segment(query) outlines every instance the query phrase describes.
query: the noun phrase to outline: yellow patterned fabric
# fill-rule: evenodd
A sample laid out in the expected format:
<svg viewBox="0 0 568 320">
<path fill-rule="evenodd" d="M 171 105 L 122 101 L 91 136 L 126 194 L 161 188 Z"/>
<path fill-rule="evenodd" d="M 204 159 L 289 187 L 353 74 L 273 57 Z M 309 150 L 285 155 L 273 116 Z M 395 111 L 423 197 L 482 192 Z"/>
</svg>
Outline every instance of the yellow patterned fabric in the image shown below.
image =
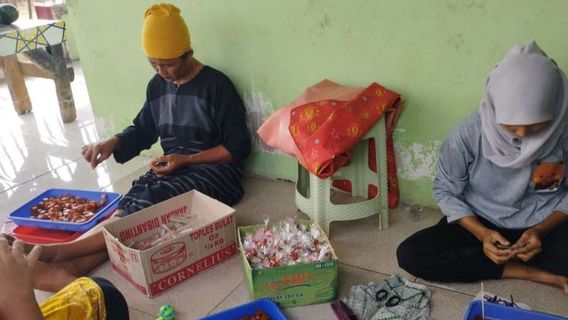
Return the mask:
<svg viewBox="0 0 568 320">
<path fill-rule="evenodd" d="M 102 320 L 106 319 L 106 311 L 104 301 L 104 297 L 102 289 L 90 278 L 83 277 L 76 280 L 39 305 L 45 320 L 69 320 L 73 319 L 90 320 Z"/>
</svg>

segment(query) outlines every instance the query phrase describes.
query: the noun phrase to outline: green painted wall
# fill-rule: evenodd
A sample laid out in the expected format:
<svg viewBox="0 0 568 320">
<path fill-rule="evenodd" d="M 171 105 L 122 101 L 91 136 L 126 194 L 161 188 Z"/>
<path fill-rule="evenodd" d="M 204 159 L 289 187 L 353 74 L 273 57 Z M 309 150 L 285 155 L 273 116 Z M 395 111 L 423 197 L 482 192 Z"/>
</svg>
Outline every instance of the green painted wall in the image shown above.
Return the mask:
<svg viewBox="0 0 568 320">
<path fill-rule="evenodd" d="M 68 52 L 69 57 L 73 60 L 78 60 L 79 58 L 76 43 L 75 36 L 73 30 L 70 28 L 66 30 L 66 44 Z M 67 25 L 68 23 L 68 17 L 69 16 L 65 15 L 60 18 L 65 21 Z"/>
<path fill-rule="evenodd" d="M 500 0 L 486 1 L 464 0 L 355 0 L 287 1 L 265 0 L 194 0 L 172 2 L 180 7 L 189 26 L 196 55 L 201 61 L 221 69 L 233 79 L 250 112 L 251 124 L 254 128 L 273 111 L 294 98 L 307 87 L 325 78 L 347 85 L 364 86 L 375 81 L 402 94 L 406 102 L 395 136 L 402 201 L 434 207 L 431 189 L 433 166 L 440 143 L 455 124 L 478 107 L 486 75 L 514 43 L 533 39 L 565 69 L 568 65 L 568 42 L 563 40 L 568 31 L 568 0 Z M 87 81 L 94 110 L 109 134 L 129 124 L 143 102 L 145 86 L 152 73 L 140 49 L 139 38 L 144 9 L 154 2 L 115 0 L 66 0 L 70 8 L 69 25 L 73 30 Z M 296 173 L 295 161 L 285 156 L 258 146 L 248 163 L 248 170 L 258 174 L 294 180 Z"/>
</svg>

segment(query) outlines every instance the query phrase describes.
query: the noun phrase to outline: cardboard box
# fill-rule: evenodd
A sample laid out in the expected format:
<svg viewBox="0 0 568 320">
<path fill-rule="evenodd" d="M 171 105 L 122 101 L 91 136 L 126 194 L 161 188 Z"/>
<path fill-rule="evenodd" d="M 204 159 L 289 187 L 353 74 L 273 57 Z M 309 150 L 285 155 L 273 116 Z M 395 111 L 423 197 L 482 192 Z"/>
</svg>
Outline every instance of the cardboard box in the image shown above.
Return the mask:
<svg viewBox="0 0 568 320">
<path fill-rule="evenodd" d="M 237 254 L 235 219 L 234 209 L 197 191 L 191 191 L 152 206 L 104 226 L 104 234 L 108 252 L 113 269 L 124 277 L 141 292 L 150 298 L 156 296 L 201 272 L 224 261 Z M 193 229 L 180 233 L 176 238 L 144 250 L 139 250 L 131 248 L 125 245 L 158 234 L 162 224 L 167 224 L 172 216 L 183 216 L 191 213 L 190 225 Z"/>
<path fill-rule="evenodd" d="M 265 298 L 270 298 L 277 302 L 281 307 L 289 307 L 307 305 L 328 302 L 337 299 L 337 283 L 338 263 L 336 255 L 332 247 L 332 260 L 307 264 L 301 264 L 262 269 L 252 269 L 249 262 L 245 256 L 244 250 L 241 250 L 241 256 L 244 266 L 245 277 L 247 278 L 249 293 L 251 299 Z M 238 227 L 238 234 L 240 247 L 242 248 L 242 240 L 245 234 L 252 233 L 261 226 L 254 226 Z M 320 230 L 322 234 L 325 234 L 320 227 L 316 225 Z M 313 222 L 303 221 L 301 223 L 311 223 Z"/>
</svg>

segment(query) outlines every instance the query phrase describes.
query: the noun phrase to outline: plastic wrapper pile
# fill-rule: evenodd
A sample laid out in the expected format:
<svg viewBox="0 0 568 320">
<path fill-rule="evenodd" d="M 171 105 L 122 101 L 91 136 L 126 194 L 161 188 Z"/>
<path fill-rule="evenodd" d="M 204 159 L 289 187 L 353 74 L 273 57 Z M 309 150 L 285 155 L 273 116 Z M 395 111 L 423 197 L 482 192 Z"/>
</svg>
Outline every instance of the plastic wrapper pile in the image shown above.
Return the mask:
<svg viewBox="0 0 568 320">
<path fill-rule="evenodd" d="M 325 261 L 332 259 L 332 251 L 331 246 L 326 237 L 320 230 L 315 223 L 308 225 L 299 223 L 290 217 L 276 224 L 270 226 L 267 219 L 263 226 L 259 228 L 253 233 L 246 234 L 243 240 L 243 249 L 246 257 L 250 264 L 252 269 L 262 269 L 290 265 L 311 263 Z"/>
<path fill-rule="evenodd" d="M 187 215 L 185 216 L 174 216 L 170 217 L 169 223 L 161 225 L 157 233 L 149 237 L 126 244 L 129 247 L 139 250 L 145 250 L 153 247 L 165 242 L 177 238 L 181 233 L 192 232 L 191 221 L 191 215 Z"/>
</svg>

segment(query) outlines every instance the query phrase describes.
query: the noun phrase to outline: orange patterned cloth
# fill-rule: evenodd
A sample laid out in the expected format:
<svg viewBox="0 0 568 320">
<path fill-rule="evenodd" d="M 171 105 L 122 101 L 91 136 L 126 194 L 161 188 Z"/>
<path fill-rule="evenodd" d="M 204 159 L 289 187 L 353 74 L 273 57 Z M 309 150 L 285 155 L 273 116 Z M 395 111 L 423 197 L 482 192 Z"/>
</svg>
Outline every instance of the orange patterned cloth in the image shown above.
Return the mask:
<svg viewBox="0 0 568 320">
<path fill-rule="evenodd" d="M 306 169 L 321 178 L 326 178 L 330 176 L 350 161 L 349 151 L 372 127 L 386 112 L 393 112 L 396 116 L 390 117 L 387 123 L 387 160 L 389 187 L 389 207 L 395 207 L 398 202 L 398 184 L 392 139 L 392 133 L 401 105 L 402 98 L 399 94 L 387 89 L 376 83 L 373 83 L 350 101 L 326 100 L 304 104 L 293 109 L 291 113 L 289 130 L 292 137 L 303 157 Z M 371 169 L 376 170 L 375 152 L 373 142 L 369 162 Z M 343 189 L 350 189 L 350 185 L 337 181 L 333 185 Z M 369 198 L 374 197 L 377 192 L 376 188 L 369 188 Z"/>
</svg>

